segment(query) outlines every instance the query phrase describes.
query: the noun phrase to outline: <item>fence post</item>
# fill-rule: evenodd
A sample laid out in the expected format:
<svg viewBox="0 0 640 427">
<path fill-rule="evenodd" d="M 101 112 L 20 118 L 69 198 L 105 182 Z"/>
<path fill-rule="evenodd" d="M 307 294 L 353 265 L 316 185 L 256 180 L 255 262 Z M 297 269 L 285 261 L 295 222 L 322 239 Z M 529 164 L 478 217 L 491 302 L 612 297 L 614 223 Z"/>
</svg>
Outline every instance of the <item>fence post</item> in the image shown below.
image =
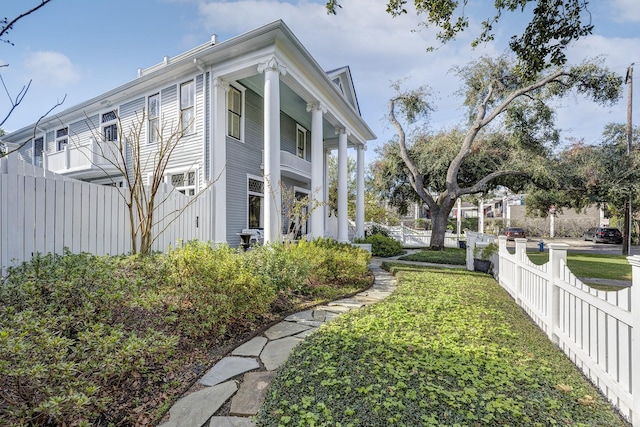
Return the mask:
<svg viewBox="0 0 640 427">
<path fill-rule="evenodd" d="M 507 236 L 498 236 L 498 255 L 497 253 L 498 260 L 498 275 L 497 279 L 500 284 L 505 283 L 503 269 L 500 267 L 506 264 L 503 261 L 505 255 L 508 254 L 507 245 Z"/>
<path fill-rule="evenodd" d="M 466 249 L 467 253 L 466 254 L 467 268 L 470 272 L 474 270 L 473 261 L 474 256 L 474 252 L 476 244 L 477 233 L 473 232 L 467 232 L 467 245 Z"/>
<path fill-rule="evenodd" d="M 526 254 L 526 247 L 527 239 L 519 238 L 515 238 L 515 272 L 516 290 L 515 288 L 516 296 L 516 301 L 521 304 L 522 287 L 523 273 L 523 261 Z"/>
<path fill-rule="evenodd" d="M 562 243 L 549 243 L 549 268 L 548 272 L 549 284 L 546 297 L 547 330 L 547 334 L 549 338 L 554 344 L 558 344 L 558 337 L 555 333 L 555 329 L 559 326 L 559 300 L 560 294 L 557 282 L 561 277 L 562 264 L 566 265 L 567 253 L 569 245 Z"/>
<path fill-rule="evenodd" d="M 640 295 L 640 256 L 636 255 L 627 258 L 632 267 L 632 285 L 630 289 L 630 308 L 632 315 L 631 341 L 632 379 L 632 387 L 631 391 L 632 397 L 632 423 L 634 427 L 640 426 L 640 316 L 638 312 L 638 307 L 640 307 L 635 301 Z"/>
</svg>

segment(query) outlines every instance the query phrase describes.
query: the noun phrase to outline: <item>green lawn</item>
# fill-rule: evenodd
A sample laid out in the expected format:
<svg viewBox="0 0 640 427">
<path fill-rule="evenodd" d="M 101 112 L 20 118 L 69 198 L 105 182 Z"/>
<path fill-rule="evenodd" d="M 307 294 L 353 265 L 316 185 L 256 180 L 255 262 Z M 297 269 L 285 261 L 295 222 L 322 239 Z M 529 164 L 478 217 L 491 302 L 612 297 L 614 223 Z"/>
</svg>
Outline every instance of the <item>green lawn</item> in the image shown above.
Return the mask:
<svg viewBox="0 0 640 427">
<path fill-rule="evenodd" d="M 576 277 L 598 278 L 607 279 L 632 281 L 631 267 L 624 255 L 593 254 L 568 252 L 567 257 L 567 265 Z M 548 262 L 549 254 L 547 253 L 531 252 L 527 254 L 532 262 L 539 265 Z"/>
<path fill-rule="evenodd" d="M 436 263 L 441 264 L 464 265 L 466 264 L 466 250 L 455 248 L 446 248 L 442 251 L 437 251 L 425 250 L 404 256 L 399 258 L 401 260 Z"/>
<path fill-rule="evenodd" d="M 286 363 L 280 368 L 257 420 L 257 426 L 407 426 L 628 426 L 567 358 L 547 338 L 490 276 L 461 270 L 428 269 L 395 264 L 399 288 L 394 294 L 380 303 L 346 314 L 322 327 L 296 347 Z"/>
</svg>

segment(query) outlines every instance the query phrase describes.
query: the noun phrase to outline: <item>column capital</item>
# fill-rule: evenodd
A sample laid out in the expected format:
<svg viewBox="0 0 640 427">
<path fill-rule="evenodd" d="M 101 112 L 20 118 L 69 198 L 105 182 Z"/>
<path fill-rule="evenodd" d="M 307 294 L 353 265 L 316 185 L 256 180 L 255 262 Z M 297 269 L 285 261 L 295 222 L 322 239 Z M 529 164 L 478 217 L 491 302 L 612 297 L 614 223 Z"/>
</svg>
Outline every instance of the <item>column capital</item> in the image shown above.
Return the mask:
<svg viewBox="0 0 640 427">
<path fill-rule="evenodd" d="M 307 103 L 306 109 L 307 111 L 308 112 L 320 110 L 323 114 L 327 112 L 328 110 L 326 106 L 320 102 L 313 102 L 311 103 Z"/>
<path fill-rule="evenodd" d="M 356 145 L 357 152 L 358 151 L 367 151 L 367 148 L 365 144 L 360 144 Z"/>
<path fill-rule="evenodd" d="M 351 133 L 350 129 L 342 127 L 336 127 L 335 130 L 335 132 L 337 135 L 342 134 L 350 135 Z"/>
<path fill-rule="evenodd" d="M 287 71 L 285 66 L 281 64 L 275 56 L 272 56 L 271 58 L 264 62 L 259 63 L 257 69 L 258 73 L 263 73 L 266 71 L 275 71 L 283 75 L 286 75 Z"/>
<path fill-rule="evenodd" d="M 230 86 L 229 82 L 226 81 L 219 77 L 217 77 L 213 79 L 213 86 L 216 87 L 224 89 L 226 91 L 228 91 L 230 87 Z"/>
</svg>

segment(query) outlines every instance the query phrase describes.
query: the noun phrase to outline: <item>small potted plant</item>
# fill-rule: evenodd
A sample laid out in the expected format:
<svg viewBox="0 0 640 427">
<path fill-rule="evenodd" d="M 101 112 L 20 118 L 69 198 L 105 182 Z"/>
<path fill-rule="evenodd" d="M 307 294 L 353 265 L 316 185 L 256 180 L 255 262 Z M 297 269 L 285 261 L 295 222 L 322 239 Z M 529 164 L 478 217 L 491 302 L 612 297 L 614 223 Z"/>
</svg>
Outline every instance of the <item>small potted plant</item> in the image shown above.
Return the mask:
<svg viewBox="0 0 640 427">
<path fill-rule="evenodd" d="M 484 247 L 476 246 L 474 250 L 474 271 L 478 271 L 486 273 L 489 273 L 492 268 L 492 263 L 490 259 L 492 255 L 498 251 L 498 245 L 494 243 L 490 243 Z"/>
</svg>

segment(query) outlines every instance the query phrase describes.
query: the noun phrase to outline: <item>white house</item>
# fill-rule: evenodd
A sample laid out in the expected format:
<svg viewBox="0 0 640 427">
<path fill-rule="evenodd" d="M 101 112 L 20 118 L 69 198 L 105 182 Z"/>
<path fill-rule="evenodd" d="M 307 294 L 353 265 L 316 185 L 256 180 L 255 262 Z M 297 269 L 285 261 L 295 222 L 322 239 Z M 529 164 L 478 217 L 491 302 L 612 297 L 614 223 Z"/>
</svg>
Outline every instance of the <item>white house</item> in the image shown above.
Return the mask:
<svg viewBox="0 0 640 427">
<path fill-rule="evenodd" d="M 279 184 L 320 202 L 327 199 L 328 154 L 337 148 L 339 176 L 337 240 L 348 241 L 347 200 L 347 150 L 356 150 L 357 168 L 356 235 L 364 236 L 364 151 L 366 143 L 376 137 L 361 116 L 349 68 L 345 67 L 325 72 L 282 21 L 276 21 L 218 44 L 215 38 L 178 56 L 165 58 L 161 63 L 138 71 L 138 77 L 132 81 L 39 122 L 36 129 L 31 125 L 2 137 L 4 143 L 19 143 L 29 140 L 19 154 L 25 161 L 63 175 L 98 184 L 118 185 L 122 180 L 117 169 L 103 157 L 96 155 L 100 144 L 118 144 L 118 126 L 129 128 L 139 120 L 143 155 L 153 156 L 158 133 L 175 126 L 186 126 L 186 133 L 170 159 L 165 179 L 186 194 L 195 194 L 208 183 L 213 183 L 214 201 L 211 211 L 212 241 L 236 245 L 239 239 L 237 233 L 244 229 L 263 229 L 265 242 L 279 240 L 285 226 Z M 327 236 L 327 209 L 313 210 L 305 231 L 312 237 Z"/>
</svg>

